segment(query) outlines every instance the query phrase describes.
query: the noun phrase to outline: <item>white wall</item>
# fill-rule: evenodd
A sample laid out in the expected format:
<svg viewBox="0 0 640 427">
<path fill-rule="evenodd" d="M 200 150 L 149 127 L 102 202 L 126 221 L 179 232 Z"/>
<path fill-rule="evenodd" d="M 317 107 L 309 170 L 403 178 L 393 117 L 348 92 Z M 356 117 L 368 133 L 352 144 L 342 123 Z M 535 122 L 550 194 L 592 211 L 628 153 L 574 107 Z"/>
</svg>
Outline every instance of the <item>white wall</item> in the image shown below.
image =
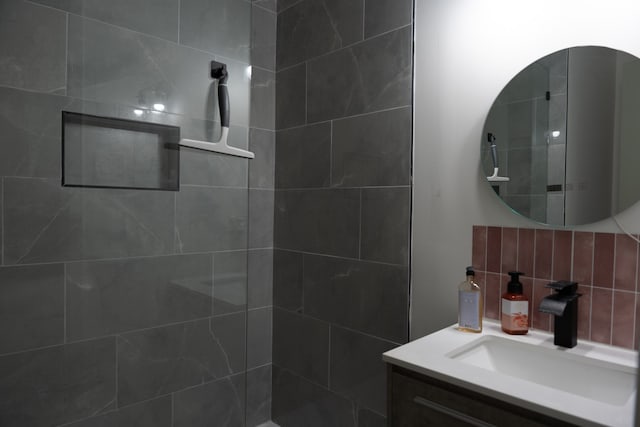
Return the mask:
<svg viewBox="0 0 640 427">
<path fill-rule="evenodd" d="M 464 267 L 470 264 L 472 228 L 474 224 L 533 227 L 540 225 L 514 214 L 495 196 L 483 177 L 480 166 L 480 148 L 484 120 L 496 96 L 514 75 L 537 59 L 560 49 L 579 45 L 600 45 L 626 51 L 640 58 L 640 1 L 542 0 L 528 1 L 496 0 L 416 0 L 415 121 L 414 189 L 411 336 L 417 338 L 455 322 L 457 313 L 456 286 L 464 277 Z M 620 222 L 633 232 L 640 232 L 640 204 L 618 215 Z M 612 232 L 619 231 L 611 219 L 578 229 Z"/>
</svg>

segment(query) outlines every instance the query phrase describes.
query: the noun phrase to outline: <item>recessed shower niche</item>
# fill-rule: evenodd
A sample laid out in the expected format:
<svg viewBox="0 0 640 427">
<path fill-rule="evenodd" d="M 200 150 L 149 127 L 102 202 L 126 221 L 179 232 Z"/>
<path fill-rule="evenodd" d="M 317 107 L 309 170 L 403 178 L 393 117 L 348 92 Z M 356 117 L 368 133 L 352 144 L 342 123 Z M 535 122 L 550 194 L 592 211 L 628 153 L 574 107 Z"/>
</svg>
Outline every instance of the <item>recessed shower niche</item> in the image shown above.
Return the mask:
<svg viewBox="0 0 640 427">
<path fill-rule="evenodd" d="M 62 116 L 62 186 L 75 187 L 122 188 L 179 191 L 179 169 L 180 157 L 179 153 L 180 127 L 138 121 L 89 115 L 63 111 Z"/>
</svg>

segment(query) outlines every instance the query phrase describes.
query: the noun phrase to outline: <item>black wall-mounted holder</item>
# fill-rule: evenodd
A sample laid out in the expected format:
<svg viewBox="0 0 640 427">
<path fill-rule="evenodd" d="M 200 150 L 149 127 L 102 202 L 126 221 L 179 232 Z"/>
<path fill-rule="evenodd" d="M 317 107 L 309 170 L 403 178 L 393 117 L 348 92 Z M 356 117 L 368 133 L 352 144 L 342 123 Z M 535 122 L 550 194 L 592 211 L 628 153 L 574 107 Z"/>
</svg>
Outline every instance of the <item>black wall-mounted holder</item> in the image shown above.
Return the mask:
<svg viewBox="0 0 640 427">
<path fill-rule="evenodd" d="M 227 87 L 227 83 L 228 73 L 226 64 L 215 61 L 211 61 L 210 66 L 210 77 L 218 81 L 218 101 L 220 116 L 221 128 L 221 132 L 219 140 L 215 142 L 189 139 L 185 138 L 180 140 L 180 146 L 211 152 L 252 159 L 256 156 L 252 152 L 228 145 L 228 141 L 230 117 L 230 110 L 229 95 Z"/>
</svg>

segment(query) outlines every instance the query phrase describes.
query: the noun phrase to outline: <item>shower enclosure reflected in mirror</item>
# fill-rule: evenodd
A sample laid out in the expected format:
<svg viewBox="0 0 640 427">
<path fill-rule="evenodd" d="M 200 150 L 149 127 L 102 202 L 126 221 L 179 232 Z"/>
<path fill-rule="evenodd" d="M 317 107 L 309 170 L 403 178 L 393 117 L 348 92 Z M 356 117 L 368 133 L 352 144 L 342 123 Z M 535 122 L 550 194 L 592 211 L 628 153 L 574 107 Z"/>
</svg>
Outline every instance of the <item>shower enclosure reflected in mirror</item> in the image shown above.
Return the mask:
<svg viewBox="0 0 640 427">
<path fill-rule="evenodd" d="M 640 199 L 640 169 L 637 165 L 640 151 L 640 59 L 627 53 L 605 47 L 585 46 L 565 49 L 546 56 L 531 64 L 515 76 L 498 95 L 488 114 L 481 139 L 482 167 L 488 182 L 503 201 L 516 212 L 537 222 L 555 225 L 581 225 L 603 220 L 628 208 Z M 492 157 L 492 144 L 497 155 Z"/>
</svg>

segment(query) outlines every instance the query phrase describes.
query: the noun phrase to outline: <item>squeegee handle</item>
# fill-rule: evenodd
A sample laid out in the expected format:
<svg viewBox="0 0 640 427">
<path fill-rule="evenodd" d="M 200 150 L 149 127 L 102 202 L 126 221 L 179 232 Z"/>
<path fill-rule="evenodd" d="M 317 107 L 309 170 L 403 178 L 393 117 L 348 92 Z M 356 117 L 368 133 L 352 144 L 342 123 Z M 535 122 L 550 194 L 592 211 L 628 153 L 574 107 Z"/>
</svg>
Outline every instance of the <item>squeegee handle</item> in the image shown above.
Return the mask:
<svg viewBox="0 0 640 427">
<path fill-rule="evenodd" d="M 494 168 L 497 168 L 498 166 L 498 161 L 497 148 L 495 143 L 492 143 L 490 146 L 491 155 L 493 163 Z"/>
<path fill-rule="evenodd" d="M 224 127 L 229 127 L 230 115 L 230 109 L 229 96 L 226 82 L 225 78 L 224 81 L 221 81 L 218 86 L 218 101 L 220 114 L 221 126 Z"/>
</svg>

